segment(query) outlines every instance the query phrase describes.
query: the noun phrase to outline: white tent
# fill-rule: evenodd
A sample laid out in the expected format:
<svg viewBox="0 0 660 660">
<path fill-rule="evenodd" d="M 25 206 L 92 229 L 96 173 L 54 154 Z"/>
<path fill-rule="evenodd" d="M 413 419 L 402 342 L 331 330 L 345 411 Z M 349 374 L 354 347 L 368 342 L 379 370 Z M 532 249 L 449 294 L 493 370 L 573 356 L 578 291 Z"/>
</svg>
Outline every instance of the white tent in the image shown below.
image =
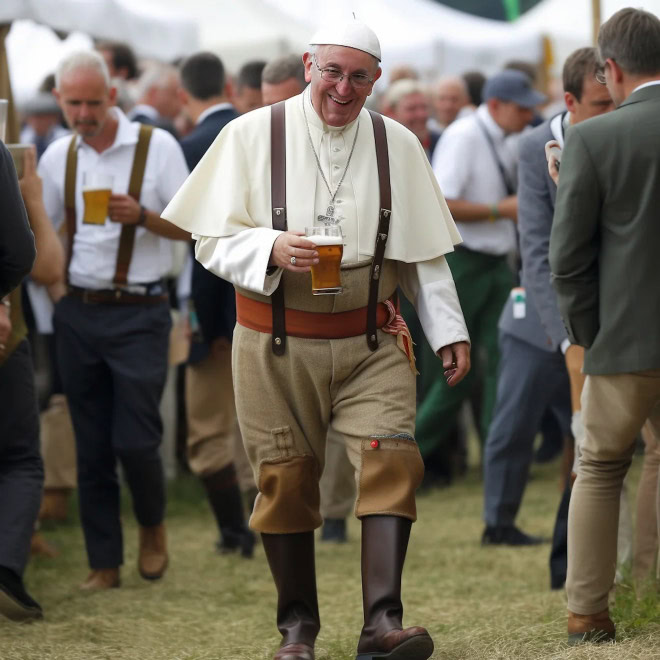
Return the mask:
<svg viewBox="0 0 660 660">
<path fill-rule="evenodd" d="M 372 27 L 379 36 L 383 53 L 383 68 L 385 72 L 398 64 L 411 64 L 426 74 L 437 73 L 458 74 L 471 69 L 477 69 L 489 74 L 499 69 L 507 60 L 515 58 L 536 62 L 542 59 L 543 52 L 541 31 L 537 29 L 476 17 L 427 0 L 335 0 L 331 3 L 311 3 L 306 0 L 267 0 L 273 5 L 315 27 L 342 16 L 349 18 L 352 14 Z"/>
<path fill-rule="evenodd" d="M 517 20 L 515 24 L 527 30 L 540 31 L 549 38 L 553 52 L 553 73 L 559 74 L 566 58 L 575 49 L 593 44 L 592 0 L 544 0 Z M 660 16 L 660 0 L 601 0 L 601 20 L 604 22 L 620 9 L 630 6 L 644 9 Z"/>
<path fill-rule="evenodd" d="M 138 56 L 164 60 L 171 60 L 197 50 L 199 43 L 197 23 L 184 17 L 174 17 L 161 10 L 156 11 L 128 6 L 128 0 L 0 0 L 0 25 L 10 23 L 12 27 L 6 39 L 6 47 L 14 93 L 19 104 L 35 92 L 44 76 L 52 72 L 56 64 L 64 55 L 73 50 L 92 47 L 92 37 L 126 42 L 133 48 Z M 68 35 L 61 40 L 54 31 Z"/>
<path fill-rule="evenodd" d="M 3 0 L 0 4 L 0 24 L 22 19 L 28 19 L 63 32 L 82 32 L 97 38 L 110 39 L 129 43 L 139 56 L 168 60 L 184 55 L 198 46 L 197 23 L 190 20 L 174 20 L 164 12 L 145 11 L 142 5 L 128 0 Z"/>
<path fill-rule="evenodd" d="M 188 20 L 195 21 L 199 28 L 200 48 L 214 52 L 222 59 L 225 66 L 230 72 L 237 72 L 241 65 L 248 61 L 257 59 L 268 60 L 293 52 L 303 53 L 310 33 L 310 28 L 299 20 L 269 4 L 263 0 L 235 0 L 140 0 L 142 5 L 149 8 L 153 11 L 167 9 Z"/>
</svg>

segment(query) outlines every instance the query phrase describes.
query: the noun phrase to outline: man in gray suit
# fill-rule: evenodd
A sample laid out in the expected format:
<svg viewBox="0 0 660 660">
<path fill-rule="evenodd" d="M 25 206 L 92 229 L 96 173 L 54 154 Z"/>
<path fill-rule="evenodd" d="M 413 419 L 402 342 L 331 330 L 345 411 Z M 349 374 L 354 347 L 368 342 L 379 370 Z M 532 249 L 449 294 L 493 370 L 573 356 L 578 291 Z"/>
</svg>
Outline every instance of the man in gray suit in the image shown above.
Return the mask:
<svg viewBox="0 0 660 660">
<path fill-rule="evenodd" d="M 550 140 L 557 140 L 562 147 L 565 127 L 613 109 L 609 92 L 595 80 L 595 74 L 599 67 L 594 47 L 576 50 L 566 61 L 563 71 L 563 81 L 567 111 L 545 122 L 523 137 L 520 142 L 518 200 L 520 246 L 522 261 L 522 287 L 513 290 L 499 320 L 501 357 L 495 410 L 485 449 L 484 472 L 484 515 L 486 526 L 482 539 L 483 544 L 530 545 L 540 542 L 539 538 L 524 533 L 514 525 L 526 484 L 533 453 L 533 442 L 545 411 L 550 409 L 565 435 L 570 431 L 571 411 L 568 376 L 563 354 L 569 341 L 557 307 L 556 296 L 551 286 L 548 248 L 557 187 L 549 175 L 544 146 Z M 557 580 L 561 587 L 565 576 L 562 570 Z"/>
<path fill-rule="evenodd" d="M 561 175 L 550 245 L 550 262 L 560 310 L 572 342 L 586 347 L 584 366 L 586 380 L 582 395 L 582 418 L 585 430 L 580 462 L 569 511 L 567 595 L 569 641 L 614 638 L 615 629 L 608 610 L 608 594 L 614 579 L 616 561 L 618 505 L 623 480 L 635 449 L 635 439 L 647 417 L 656 438 L 660 432 L 660 290 L 658 286 L 657 259 L 660 230 L 660 19 L 646 11 L 629 8 L 617 12 L 601 28 L 598 40 L 600 58 L 604 65 L 604 80 L 618 108 L 613 112 L 570 129 L 561 164 Z"/>
</svg>

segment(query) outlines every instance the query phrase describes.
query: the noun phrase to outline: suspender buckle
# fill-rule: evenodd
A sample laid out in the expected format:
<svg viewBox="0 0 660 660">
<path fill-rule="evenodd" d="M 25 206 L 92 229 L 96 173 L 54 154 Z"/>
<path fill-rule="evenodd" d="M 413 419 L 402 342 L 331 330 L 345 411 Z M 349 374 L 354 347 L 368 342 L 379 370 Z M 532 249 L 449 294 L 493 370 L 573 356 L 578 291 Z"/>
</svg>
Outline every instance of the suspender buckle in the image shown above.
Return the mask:
<svg viewBox="0 0 660 660">
<path fill-rule="evenodd" d="M 380 267 L 379 265 L 375 265 L 373 273 L 373 278 L 374 280 L 378 280 L 380 275 Z"/>
<path fill-rule="evenodd" d="M 273 210 L 275 214 L 275 215 L 279 216 L 286 212 L 284 208 L 274 208 Z"/>
</svg>

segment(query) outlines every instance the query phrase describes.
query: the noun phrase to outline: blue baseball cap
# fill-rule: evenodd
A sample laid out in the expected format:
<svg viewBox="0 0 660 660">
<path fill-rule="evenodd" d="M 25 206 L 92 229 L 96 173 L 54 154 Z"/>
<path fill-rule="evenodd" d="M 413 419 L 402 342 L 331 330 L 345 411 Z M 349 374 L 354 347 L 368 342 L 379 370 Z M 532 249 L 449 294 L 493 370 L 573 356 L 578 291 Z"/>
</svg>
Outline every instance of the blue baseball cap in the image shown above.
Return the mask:
<svg viewBox="0 0 660 660">
<path fill-rule="evenodd" d="M 516 103 L 518 105 L 525 108 L 532 108 L 546 101 L 547 97 L 543 94 L 533 89 L 531 79 L 523 72 L 516 70 L 506 70 L 496 74 L 487 80 L 484 86 L 481 99 L 485 102 L 492 98 Z"/>
</svg>

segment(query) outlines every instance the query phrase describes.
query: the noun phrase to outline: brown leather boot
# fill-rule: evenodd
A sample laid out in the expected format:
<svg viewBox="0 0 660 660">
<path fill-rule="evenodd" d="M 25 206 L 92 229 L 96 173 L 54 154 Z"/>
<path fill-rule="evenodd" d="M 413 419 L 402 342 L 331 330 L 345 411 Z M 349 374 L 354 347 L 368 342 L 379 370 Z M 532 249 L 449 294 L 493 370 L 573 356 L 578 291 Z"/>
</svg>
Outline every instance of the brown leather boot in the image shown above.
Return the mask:
<svg viewBox="0 0 660 660">
<path fill-rule="evenodd" d="M 120 585 L 119 568 L 109 568 L 105 569 L 93 569 L 90 573 L 86 580 L 80 587 L 80 589 L 88 591 L 101 590 L 113 588 L 118 588 Z"/>
<path fill-rule="evenodd" d="M 314 542 L 314 533 L 310 532 L 287 534 L 262 534 L 262 541 L 278 593 L 277 618 L 277 626 L 283 638 L 280 649 L 274 656 L 274 660 L 314 660 L 314 644 L 320 628 L 315 573 Z"/>
<path fill-rule="evenodd" d="M 157 580 L 162 578 L 168 565 L 168 560 L 165 524 L 161 524 L 149 527 L 139 526 L 139 544 L 138 571 L 143 578 L 149 580 Z"/>
<path fill-rule="evenodd" d="M 568 641 L 569 645 L 576 645 L 585 642 L 609 642 L 615 640 L 615 626 L 609 615 L 609 609 L 608 608 L 598 613 L 587 615 L 576 614 L 570 611 L 568 613 Z"/>
<path fill-rule="evenodd" d="M 404 629 L 402 624 L 403 608 L 401 600 L 401 578 L 412 522 L 401 517 L 373 515 L 362 518 L 362 576 L 364 624 L 358 645 L 356 660 L 426 660 L 432 655 L 434 647 L 433 642 L 427 630 L 421 627 L 412 627 Z"/>
<path fill-rule="evenodd" d="M 48 520 L 58 522 L 62 522 L 66 520 L 68 513 L 68 502 L 71 490 L 67 488 L 46 488 L 43 493 L 41 507 L 39 513 L 39 520 L 44 521 Z"/>
</svg>

